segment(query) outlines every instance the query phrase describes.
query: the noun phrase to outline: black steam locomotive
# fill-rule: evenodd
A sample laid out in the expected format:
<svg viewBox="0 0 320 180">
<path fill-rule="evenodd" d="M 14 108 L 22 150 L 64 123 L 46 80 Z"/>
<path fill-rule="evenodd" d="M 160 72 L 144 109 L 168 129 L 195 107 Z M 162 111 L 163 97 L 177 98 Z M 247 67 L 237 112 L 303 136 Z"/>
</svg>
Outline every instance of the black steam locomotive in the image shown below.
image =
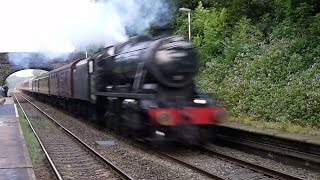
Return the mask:
<svg viewBox="0 0 320 180">
<path fill-rule="evenodd" d="M 196 49 L 182 37 L 176 36 L 167 36 L 154 38 L 147 36 L 140 36 L 129 39 L 129 41 L 102 49 L 96 54 L 88 58 L 79 60 L 67 65 L 44 74 L 30 81 L 20 84 L 18 88 L 55 105 L 69 110 L 80 115 L 92 118 L 116 131 L 126 135 L 152 140 L 153 139 L 176 140 L 195 144 L 207 138 L 207 128 L 225 119 L 225 110 L 211 102 L 210 95 L 198 92 L 195 87 L 194 78 L 198 70 L 198 59 Z"/>
</svg>

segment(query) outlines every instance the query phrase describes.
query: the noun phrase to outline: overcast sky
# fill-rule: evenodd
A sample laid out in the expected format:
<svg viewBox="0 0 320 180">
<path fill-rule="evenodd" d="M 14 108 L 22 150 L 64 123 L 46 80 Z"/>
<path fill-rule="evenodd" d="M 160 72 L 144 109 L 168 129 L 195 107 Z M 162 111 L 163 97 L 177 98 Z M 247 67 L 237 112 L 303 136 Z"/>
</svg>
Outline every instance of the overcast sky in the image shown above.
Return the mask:
<svg viewBox="0 0 320 180">
<path fill-rule="evenodd" d="M 34 75 L 32 74 L 33 70 L 32 69 L 28 69 L 26 70 L 22 70 L 12 74 L 13 75 L 19 76 L 20 77 L 28 77 Z"/>
</svg>

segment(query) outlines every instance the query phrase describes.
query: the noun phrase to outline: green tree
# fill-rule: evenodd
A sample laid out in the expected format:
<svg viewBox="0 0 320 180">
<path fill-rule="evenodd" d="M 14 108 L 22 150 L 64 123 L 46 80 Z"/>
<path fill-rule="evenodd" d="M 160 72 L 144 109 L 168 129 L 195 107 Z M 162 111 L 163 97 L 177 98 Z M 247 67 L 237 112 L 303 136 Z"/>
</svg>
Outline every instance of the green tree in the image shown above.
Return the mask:
<svg viewBox="0 0 320 180">
<path fill-rule="evenodd" d="M 320 104 L 320 88 L 319 84 L 320 72 L 320 38 L 320 1 L 314 0 L 307 1 L 297 0 L 233 0 L 229 1 L 213 0 L 206 4 L 196 1 L 182 1 L 177 1 L 182 6 L 186 6 L 193 9 L 192 14 L 192 41 L 198 48 L 202 64 L 200 73 L 197 78 L 198 85 L 202 90 L 212 92 L 224 99 L 225 105 L 233 115 L 262 119 L 268 121 L 289 122 L 303 125 L 320 127 L 320 114 L 317 110 Z M 179 13 L 175 20 L 175 33 L 184 35 L 188 35 L 188 23 L 184 13 Z M 195 3 L 200 4 L 195 7 Z"/>
<path fill-rule="evenodd" d="M 43 74 L 47 72 L 48 71 L 42 70 L 40 70 L 36 69 L 32 71 L 33 77 L 36 77 Z"/>
</svg>

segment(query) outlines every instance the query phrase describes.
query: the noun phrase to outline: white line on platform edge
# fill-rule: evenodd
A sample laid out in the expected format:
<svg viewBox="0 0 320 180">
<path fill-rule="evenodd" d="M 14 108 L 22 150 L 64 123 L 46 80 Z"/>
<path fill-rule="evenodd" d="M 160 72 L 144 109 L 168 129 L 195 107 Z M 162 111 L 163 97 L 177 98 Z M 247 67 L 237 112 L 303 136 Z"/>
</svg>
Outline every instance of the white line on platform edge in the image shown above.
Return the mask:
<svg viewBox="0 0 320 180">
<path fill-rule="evenodd" d="M 17 108 L 16 104 L 14 104 L 15 112 L 17 119 L 19 117 Z"/>
</svg>

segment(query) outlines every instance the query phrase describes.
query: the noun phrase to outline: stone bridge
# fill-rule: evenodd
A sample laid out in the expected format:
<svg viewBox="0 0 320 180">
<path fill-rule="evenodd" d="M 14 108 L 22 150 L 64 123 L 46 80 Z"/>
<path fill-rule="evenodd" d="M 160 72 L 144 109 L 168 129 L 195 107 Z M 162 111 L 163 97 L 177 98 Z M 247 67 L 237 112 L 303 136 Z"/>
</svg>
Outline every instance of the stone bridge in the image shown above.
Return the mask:
<svg viewBox="0 0 320 180">
<path fill-rule="evenodd" d="M 66 55 L 63 57 L 54 58 L 50 58 L 42 54 L 38 53 L 22 53 L 18 52 L 16 53 L 0 53 L 0 85 L 3 85 L 7 77 L 13 73 L 21 70 L 28 69 L 40 69 L 48 71 L 58 68 L 64 65 L 76 60 L 80 58 L 85 58 L 85 54 L 83 53 L 74 53 Z"/>
</svg>

